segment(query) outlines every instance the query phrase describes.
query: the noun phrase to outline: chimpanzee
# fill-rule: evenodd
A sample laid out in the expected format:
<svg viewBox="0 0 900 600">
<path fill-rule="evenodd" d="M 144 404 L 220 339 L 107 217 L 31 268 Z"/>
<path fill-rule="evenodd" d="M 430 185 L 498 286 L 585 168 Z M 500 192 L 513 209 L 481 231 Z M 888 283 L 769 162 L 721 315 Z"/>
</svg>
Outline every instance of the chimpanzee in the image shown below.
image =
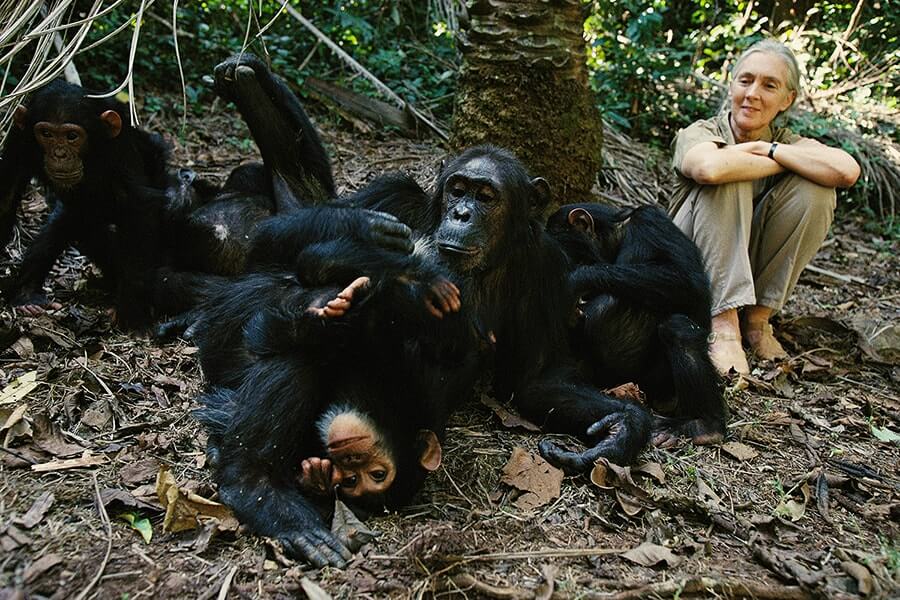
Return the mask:
<svg viewBox="0 0 900 600">
<path fill-rule="evenodd" d="M 521 412 L 546 430 L 577 435 L 593 447 L 583 452 L 566 452 L 546 439 L 539 446 L 544 457 L 571 473 L 587 470 L 599 456 L 624 465 L 634 460 L 649 439 L 650 417 L 640 405 L 601 393 L 583 379 L 569 346 L 566 315 L 575 309 L 575 299 L 568 285 L 569 260 L 559 243 L 547 234 L 538 218 L 549 199 L 549 188 L 542 178 L 531 179 L 523 165 L 508 151 L 490 146 L 477 146 L 462 153 L 443 169 L 431 200 L 404 178 L 382 180 L 379 194 L 363 194 L 352 201 L 355 205 L 386 210 L 406 221 L 414 229 L 429 232 L 439 251 L 439 260 L 449 269 L 460 290 L 462 304 L 483 336 L 494 341 L 493 385 L 499 399 L 511 398 Z"/>
<path fill-rule="evenodd" d="M 215 68 L 215 88 L 220 97 L 235 103 L 259 148 L 264 162 L 241 165 L 233 170 L 222 188 L 212 185 L 185 169 L 179 171 L 176 185 L 169 187 L 168 210 L 176 246 L 173 268 L 187 270 L 224 275 L 243 273 L 251 239 L 259 224 L 268 216 L 297 213 L 306 207 L 322 204 L 335 197 L 335 189 L 329 160 L 319 137 L 298 99 L 281 79 L 274 75 L 259 58 L 251 54 L 239 54 L 226 59 Z"/>
<path fill-rule="evenodd" d="M 595 383 L 604 387 L 632 381 L 638 384 L 652 406 L 671 416 L 658 421 L 654 443 L 673 443 L 673 436 L 691 437 L 695 443 L 716 443 L 724 437 L 727 413 L 719 376 L 708 355 L 707 337 L 710 331 L 710 289 L 698 249 L 659 208 L 650 206 L 622 209 L 591 203 L 565 205 L 548 218 L 547 231 L 561 244 L 574 264 L 570 278 L 576 296 L 581 299 L 580 316 L 573 332 L 577 354 L 586 360 Z"/>
<path fill-rule="evenodd" d="M 87 97 L 81 87 L 55 80 L 34 94 L 28 107 L 21 106 L 15 110 L 15 124 L 4 147 L 0 168 L 0 242 L 9 241 L 22 193 L 32 177 L 36 177 L 48 188 L 48 199 L 52 209 L 49 219 L 27 250 L 18 274 L 11 288 L 12 302 L 27 314 L 37 314 L 49 302 L 41 289 L 47 274 L 58 256 L 68 245 L 73 244 L 99 266 L 105 275 L 116 287 L 115 306 L 118 323 L 128 326 L 145 321 L 150 315 L 148 287 L 152 285 L 151 271 L 162 259 L 159 228 L 164 205 L 139 191 L 143 188 L 164 189 L 168 183 L 166 171 L 167 149 L 159 136 L 137 129 L 130 124 L 126 107 L 115 100 Z"/>
<path fill-rule="evenodd" d="M 426 472 L 438 468 L 441 458 L 440 440 L 450 411 L 469 394 L 480 364 L 475 330 L 460 312 L 459 291 L 433 262 L 375 245 L 349 237 L 308 245 L 297 261 L 297 271 L 262 270 L 223 284 L 204 306 L 196 334 L 202 367 L 214 390 L 201 399 L 206 406 L 197 413 L 210 432 L 208 447 L 220 496 L 253 531 L 280 539 L 288 552 L 318 565 L 343 565 L 349 540 L 338 540 L 329 533 L 315 507 L 315 493 L 297 486 L 298 470 L 314 456 L 316 475 L 324 474 L 353 508 L 393 507 L 408 501 L 419 487 Z M 291 236 L 291 218 L 275 219 L 264 227 L 279 229 L 268 236 Z M 351 283 L 342 288 L 329 282 L 343 278 Z M 372 277 L 357 277 L 355 271 L 372 271 Z M 292 223 L 307 227 L 309 221 Z"/>
</svg>

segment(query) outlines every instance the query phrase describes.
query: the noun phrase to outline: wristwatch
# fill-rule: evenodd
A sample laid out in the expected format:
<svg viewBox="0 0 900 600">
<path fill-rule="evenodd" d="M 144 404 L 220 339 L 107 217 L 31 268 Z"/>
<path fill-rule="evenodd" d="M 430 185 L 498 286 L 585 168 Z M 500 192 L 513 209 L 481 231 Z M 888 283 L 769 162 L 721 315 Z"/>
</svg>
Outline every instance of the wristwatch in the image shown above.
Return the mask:
<svg viewBox="0 0 900 600">
<path fill-rule="evenodd" d="M 774 154 L 778 144 L 777 142 L 773 142 L 772 144 L 771 142 L 770 148 L 767 155 L 769 159 L 773 159 L 774 161 Z"/>
</svg>

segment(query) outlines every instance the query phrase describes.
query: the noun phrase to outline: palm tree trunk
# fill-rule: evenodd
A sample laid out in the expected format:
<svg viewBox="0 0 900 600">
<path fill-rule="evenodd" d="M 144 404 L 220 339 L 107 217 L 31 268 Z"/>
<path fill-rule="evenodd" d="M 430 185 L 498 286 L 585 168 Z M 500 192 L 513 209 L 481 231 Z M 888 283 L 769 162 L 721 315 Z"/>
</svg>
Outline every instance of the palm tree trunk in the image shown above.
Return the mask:
<svg viewBox="0 0 900 600">
<path fill-rule="evenodd" d="M 584 19 L 581 0 L 477 0 L 469 7 L 469 28 L 459 34 L 463 60 L 455 104 L 452 145 L 457 149 L 477 144 L 490 143 L 506 147 L 515 152 L 535 174 L 549 179 L 557 202 L 568 202 L 588 199 L 600 165 L 601 122 L 587 82 L 586 51 L 583 30 Z"/>
</svg>

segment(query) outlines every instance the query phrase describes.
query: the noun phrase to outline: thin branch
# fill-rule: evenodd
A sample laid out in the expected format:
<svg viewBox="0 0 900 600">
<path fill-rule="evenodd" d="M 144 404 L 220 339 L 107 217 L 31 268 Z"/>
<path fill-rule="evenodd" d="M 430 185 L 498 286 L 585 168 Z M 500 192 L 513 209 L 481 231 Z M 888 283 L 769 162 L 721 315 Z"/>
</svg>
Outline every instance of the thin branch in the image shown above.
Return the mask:
<svg viewBox="0 0 900 600">
<path fill-rule="evenodd" d="M 94 577 L 88 585 L 74 600 L 84 600 L 97 584 L 100 580 L 106 568 L 111 553 L 112 543 L 112 530 L 111 523 L 104 505 L 98 484 L 96 472 L 92 472 L 92 476 L 96 499 L 97 508 L 101 518 L 102 523 L 105 525 L 107 537 L 107 548 L 102 562 Z"/>
</svg>

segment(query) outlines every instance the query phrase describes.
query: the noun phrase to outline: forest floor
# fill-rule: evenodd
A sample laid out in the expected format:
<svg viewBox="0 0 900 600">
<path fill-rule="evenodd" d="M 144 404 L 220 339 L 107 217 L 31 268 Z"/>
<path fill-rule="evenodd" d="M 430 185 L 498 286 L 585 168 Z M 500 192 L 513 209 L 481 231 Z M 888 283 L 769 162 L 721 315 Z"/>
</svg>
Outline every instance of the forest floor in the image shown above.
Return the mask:
<svg viewBox="0 0 900 600">
<path fill-rule="evenodd" d="M 366 523 L 381 534 L 344 569 L 313 569 L 286 559 L 274 544 L 243 531 L 229 517 L 201 518 L 197 529 L 163 532 L 164 513 L 155 487 L 162 466 L 167 468 L 173 511 L 219 513 L 197 503 L 196 497 L 216 499 L 204 456 L 205 434 L 190 415 L 203 382 L 194 347 L 182 341 L 167 343 L 110 328 L 107 297 L 97 288 L 97 272 L 72 250 L 59 261 L 48 283 L 64 309 L 38 318 L 17 317 L 5 306 L 0 320 L 0 598 L 283 598 L 307 595 L 311 598 L 459 596 L 497 598 L 626 598 L 698 596 L 777 598 L 862 596 L 885 597 L 900 595 L 900 244 L 871 231 L 861 217 L 841 212 L 830 235 L 777 322 L 777 331 L 792 357 L 781 364 L 755 364 L 752 376 L 729 384 L 730 422 L 726 445 L 647 450 L 632 469 L 596 469 L 591 477 L 564 477 L 533 461 L 540 435 L 528 431 L 502 411 L 476 400 L 451 420 L 442 467 L 431 476 L 414 506 Z M 323 129 L 341 191 L 353 191 L 380 172 L 403 168 L 428 185 L 444 153 L 438 146 L 372 133 L 350 132 L 325 123 Z M 237 119 L 226 113 L 192 121 L 188 134 L 175 141 L 177 162 L 216 180 L 257 151 Z M 2 267 L 11 270 L 47 211 L 40 195 L 32 191 L 26 204 L 24 223 Z M 168 515 L 172 523 L 194 526 L 196 519 Z"/>
</svg>

